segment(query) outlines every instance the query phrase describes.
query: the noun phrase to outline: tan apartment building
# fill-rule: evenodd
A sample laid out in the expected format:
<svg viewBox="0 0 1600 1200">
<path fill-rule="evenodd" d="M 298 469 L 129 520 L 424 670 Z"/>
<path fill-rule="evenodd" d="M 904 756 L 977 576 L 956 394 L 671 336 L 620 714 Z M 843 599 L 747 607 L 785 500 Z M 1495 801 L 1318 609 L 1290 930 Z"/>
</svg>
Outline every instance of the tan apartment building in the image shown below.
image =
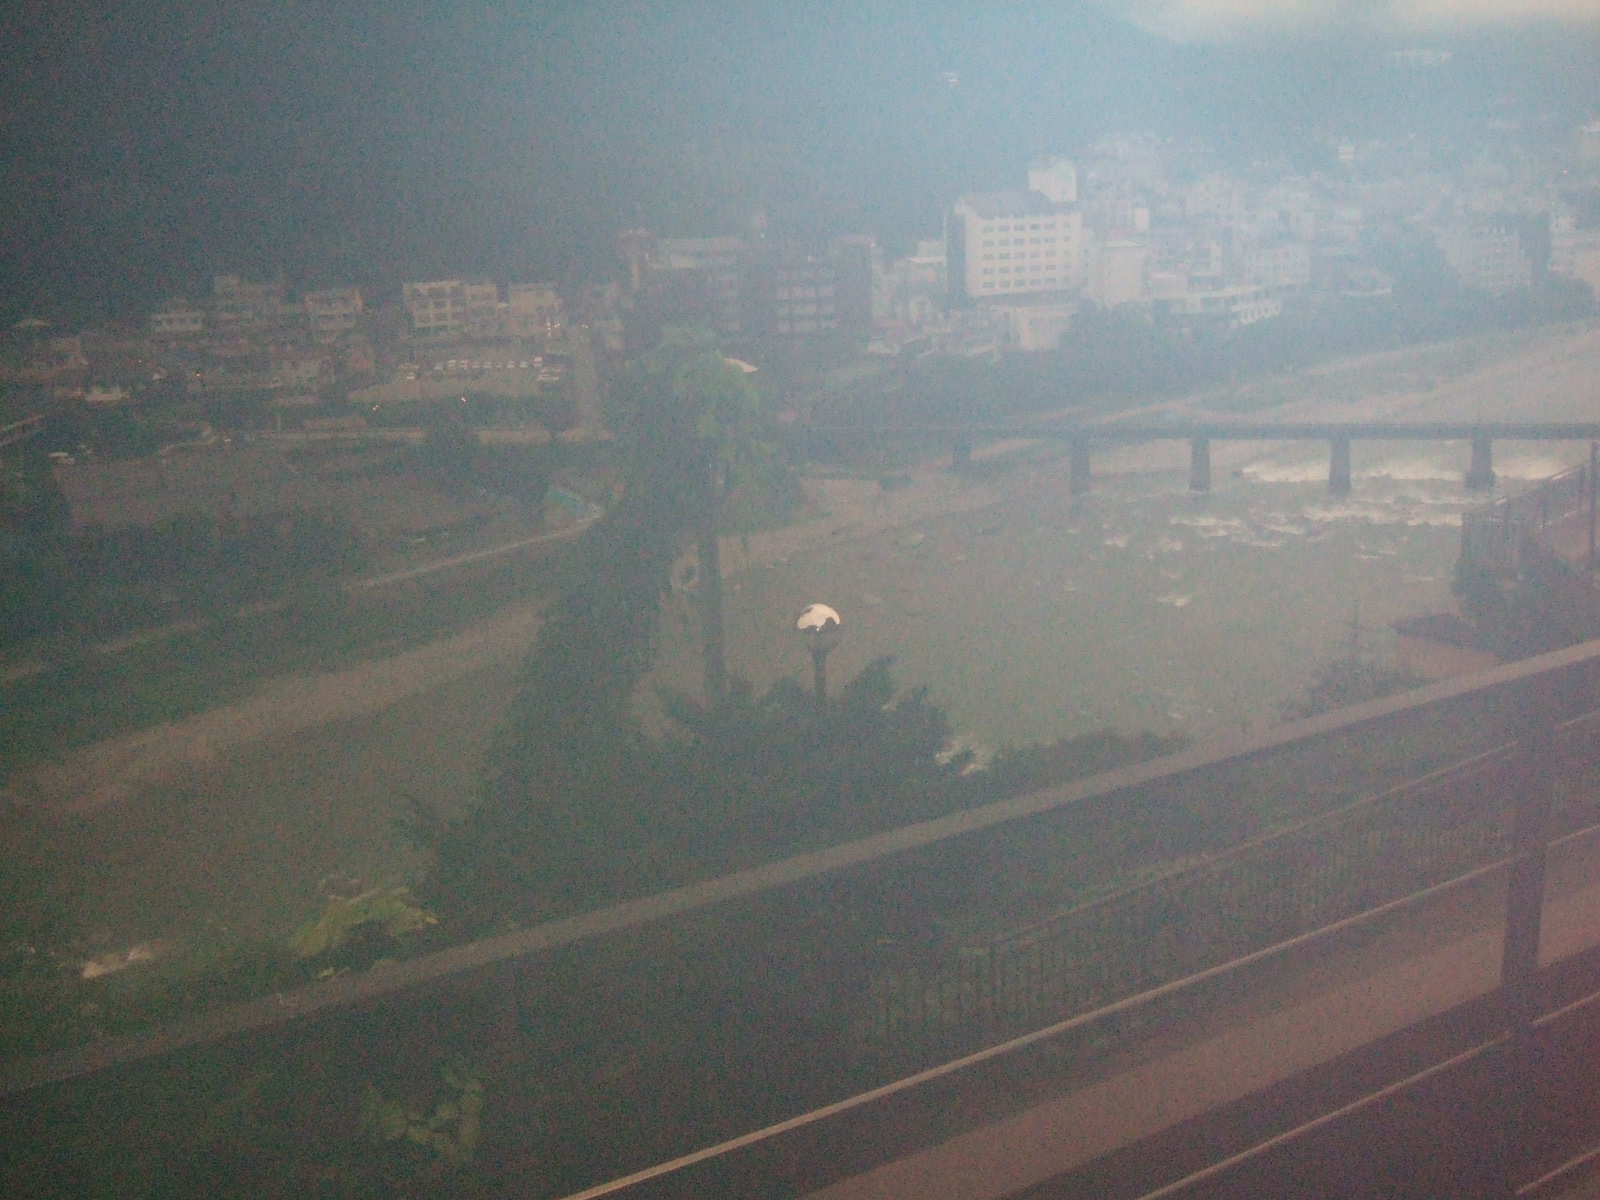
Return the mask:
<svg viewBox="0 0 1600 1200">
<path fill-rule="evenodd" d="M 952 210 L 948 235 L 952 250 L 950 268 L 952 286 L 958 283 L 966 296 L 980 299 L 1075 290 L 1083 285 L 1083 223 L 1077 200 L 1075 171 L 1067 160 L 1055 159 L 1029 169 L 1029 190 L 964 196 Z"/>
</svg>

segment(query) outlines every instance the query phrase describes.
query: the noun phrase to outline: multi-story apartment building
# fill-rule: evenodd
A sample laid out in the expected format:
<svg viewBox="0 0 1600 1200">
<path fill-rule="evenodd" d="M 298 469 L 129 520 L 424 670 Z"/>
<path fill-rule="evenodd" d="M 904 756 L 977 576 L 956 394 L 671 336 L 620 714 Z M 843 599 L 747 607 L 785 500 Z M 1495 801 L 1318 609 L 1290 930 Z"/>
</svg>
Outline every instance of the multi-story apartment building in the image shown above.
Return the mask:
<svg viewBox="0 0 1600 1200">
<path fill-rule="evenodd" d="M 235 275 L 217 275 L 213 281 L 213 322 L 218 332 L 261 330 L 279 323 L 284 315 L 285 286 L 282 281 L 252 282 Z"/>
<path fill-rule="evenodd" d="M 499 285 L 485 281 L 443 280 L 403 284 L 403 304 L 410 315 L 414 332 L 420 336 L 432 338 L 468 335 L 480 337 L 497 336 L 500 331 Z"/>
<path fill-rule="evenodd" d="M 747 250 L 745 240 L 735 237 L 656 239 L 647 259 L 648 275 L 658 277 L 668 272 L 686 276 L 694 276 L 711 310 L 712 320 L 719 332 L 733 334 L 741 332 L 745 325 L 745 281 Z"/>
<path fill-rule="evenodd" d="M 501 315 L 499 286 L 490 281 L 467 281 L 462 284 L 462 294 L 465 306 L 466 330 L 472 337 L 495 337 L 501 333 Z"/>
<path fill-rule="evenodd" d="M 873 319 L 875 324 L 896 325 L 910 331 L 920 330 L 940 312 L 949 290 L 945 244 L 942 239 L 918 240 L 913 254 L 888 264 L 874 263 Z"/>
<path fill-rule="evenodd" d="M 1123 239 L 1101 242 L 1090 238 L 1084 291 L 1087 298 L 1103 308 L 1114 308 L 1123 304 L 1139 302 L 1147 297 L 1146 280 L 1150 258 L 1149 249 L 1141 241 Z"/>
<path fill-rule="evenodd" d="M 954 207 L 947 226 L 951 291 L 977 299 L 1076 290 L 1083 283 L 1083 224 L 1077 201 L 1076 174 L 1071 162 L 1057 158 L 1029 168 L 1029 190 L 964 196 Z"/>
<path fill-rule="evenodd" d="M 355 329 L 364 310 L 362 295 L 358 287 L 346 287 L 305 292 L 304 302 L 313 340 L 320 344 L 329 344 Z"/>
<path fill-rule="evenodd" d="M 151 336 L 160 339 L 182 339 L 200 337 L 205 330 L 206 316 L 204 311 L 192 305 L 186 300 L 179 298 L 168 301 L 149 315 L 149 329 Z"/>
<path fill-rule="evenodd" d="M 785 339 L 801 339 L 837 330 L 840 324 L 836 273 L 834 263 L 827 258 L 804 255 L 785 256 L 774 265 L 770 328 L 772 334 Z"/>
<path fill-rule="evenodd" d="M 506 305 L 502 323 L 504 335 L 517 338 L 539 337 L 554 338 L 561 334 L 566 324 L 565 307 L 553 284 L 539 283 L 520 284 L 513 283 L 508 286 Z"/>
<path fill-rule="evenodd" d="M 1309 286 L 1311 279 L 1311 257 L 1309 247 L 1298 240 L 1251 246 L 1244 249 L 1241 255 L 1243 282 L 1273 289 L 1301 289 Z"/>
<path fill-rule="evenodd" d="M 1191 291 L 1170 302 L 1170 310 L 1174 315 L 1196 317 L 1224 323 L 1230 327 L 1241 327 L 1278 316 L 1282 311 L 1282 302 L 1258 286 L 1231 286 L 1207 291 Z"/>
<path fill-rule="evenodd" d="M 425 337 L 459 336 L 465 328 L 467 321 L 467 307 L 462 282 L 458 280 L 435 281 L 403 283 L 402 302 L 411 319 L 413 332 Z"/>
<path fill-rule="evenodd" d="M 1520 238 L 1513 232 L 1491 229 L 1457 227 L 1439 231 L 1438 241 L 1447 263 L 1464 286 L 1499 295 L 1531 287 L 1533 262 L 1523 249 Z"/>
<path fill-rule="evenodd" d="M 952 211 L 949 230 L 951 288 L 973 298 L 1075 290 L 1082 282 L 1083 240 L 1081 216 L 1075 203 L 1052 201 L 1036 191 L 966 196 Z"/>
</svg>

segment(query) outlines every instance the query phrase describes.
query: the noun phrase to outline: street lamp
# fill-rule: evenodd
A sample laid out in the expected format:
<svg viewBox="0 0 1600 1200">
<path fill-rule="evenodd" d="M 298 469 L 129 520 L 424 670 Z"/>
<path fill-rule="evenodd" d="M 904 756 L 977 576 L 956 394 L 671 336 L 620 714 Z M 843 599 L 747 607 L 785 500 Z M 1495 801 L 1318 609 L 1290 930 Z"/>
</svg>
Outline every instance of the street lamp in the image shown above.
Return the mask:
<svg viewBox="0 0 1600 1200">
<path fill-rule="evenodd" d="M 842 624 L 838 612 L 825 604 L 813 603 L 803 610 L 797 622 L 797 628 L 804 638 L 813 662 L 815 700 L 819 713 L 825 709 L 827 700 L 826 657 L 840 642 L 842 635 Z"/>
</svg>

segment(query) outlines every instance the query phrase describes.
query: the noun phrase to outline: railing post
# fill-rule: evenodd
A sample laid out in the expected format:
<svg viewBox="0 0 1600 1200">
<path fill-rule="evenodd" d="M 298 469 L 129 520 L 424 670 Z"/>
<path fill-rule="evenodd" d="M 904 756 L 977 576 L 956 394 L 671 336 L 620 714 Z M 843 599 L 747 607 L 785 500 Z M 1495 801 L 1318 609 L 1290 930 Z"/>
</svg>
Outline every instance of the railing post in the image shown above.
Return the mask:
<svg viewBox="0 0 1600 1200">
<path fill-rule="evenodd" d="M 1596 543 L 1597 475 L 1600 475 L 1600 442 L 1591 442 L 1589 463 L 1586 482 L 1587 486 L 1588 528 L 1587 562 L 1588 570 L 1592 573 L 1596 568 Z"/>
<path fill-rule="evenodd" d="M 1495 487 L 1496 479 L 1492 464 L 1492 440 L 1487 433 L 1479 430 L 1473 433 L 1471 463 L 1465 479 L 1465 486 L 1470 490 L 1487 490 Z"/>
<path fill-rule="evenodd" d="M 1072 496 L 1080 496 L 1088 494 L 1091 488 L 1091 456 L 1089 442 L 1084 439 L 1075 439 L 1070 443 L 1069 464 L 1069 491 Z"/>
<path fill-rule="evenodd" d="M 1209 438 L 1202 435 L 1197 435 L 1191 438 L 1190 491 L 1196 493 L 1208 493 L 1211 489 L 1211 467 Z"/>
<path fill-rule="evenodd" d="M 1502 957 L 1502 987 L 1507 1027 L 1511 1040 L 1503 1065 L 1505 1127 L 1501 1147 L 1507 1196 L 1514 1195 L 1509 1181 L 1516 1179 L 1517 1154 L 1530 1143 L 1537 1066 L 1533 1044 L 1533 1022 L 1539 1006 L 1539 955 L 1549 833 L 1555 790 L 1555 732 L 1559 713 L 1553 680 L 1541 677 L 1531 680 L 1519 706 L 1520 745 L 1513 788 L 1512 856 L 1507 883 L 1506 912 Z"/>
<path fill-rule="evenodd" d="M 1351 490 L 1351 439 L 1346 433 L 1331 438 L 1330 457 L 1329 490 L 1332 495 L 1341 497 L 1349 495 Z"/>
</svg>

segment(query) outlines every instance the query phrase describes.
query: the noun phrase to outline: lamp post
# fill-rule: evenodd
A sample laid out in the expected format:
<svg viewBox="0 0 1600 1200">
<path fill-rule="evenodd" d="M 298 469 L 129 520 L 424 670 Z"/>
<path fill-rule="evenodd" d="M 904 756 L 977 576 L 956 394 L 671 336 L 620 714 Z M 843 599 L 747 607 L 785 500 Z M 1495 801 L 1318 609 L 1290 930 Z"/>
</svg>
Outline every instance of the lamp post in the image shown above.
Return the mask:
<svg viewBox="0 0 1600 1200">
<path fill-rule="evenodd" d="M 814 698 L 819 713 L 825 711 L 827 700 L 826 657 L 838 645 L 842 635 L 842 624 L 838 612 L 825 604 L 813 603 L 804 609 L 797 622 L 797 628 L 804 638 L 813 662 L 814 674 Z"/>
</svg>

